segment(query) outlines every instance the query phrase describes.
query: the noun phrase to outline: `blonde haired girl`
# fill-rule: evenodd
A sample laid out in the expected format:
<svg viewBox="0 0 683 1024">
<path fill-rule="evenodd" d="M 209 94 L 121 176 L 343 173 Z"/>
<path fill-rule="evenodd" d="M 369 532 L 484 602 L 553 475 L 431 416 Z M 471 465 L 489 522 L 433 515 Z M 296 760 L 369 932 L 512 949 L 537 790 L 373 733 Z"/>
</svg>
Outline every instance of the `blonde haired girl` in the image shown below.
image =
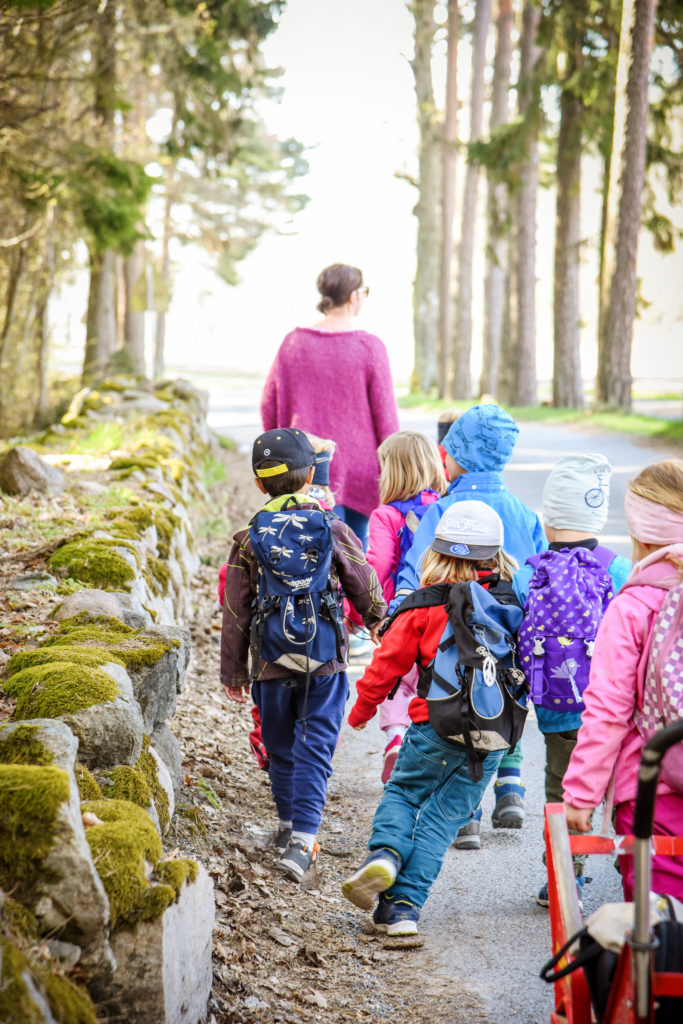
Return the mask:
<svg viewBox="0 0 683 1024">
<path fill-rule="evenodd" d="M 679 585 L 683 574 L 683 460 L 671 459 L 647 467 L 628 486 L 625 508 L 627 522 L 632 539 L 635 564 L 627 581 L 609 605 L 596 636 L 589 684 L 583 695 L 585 706 L 577 741 L 562 783 L 568 827 L 586 833 L 592 811 L 601 804 L 614 775 L 615 828 L 618 834 L 631 833 L 640 758 L 646 735 L 643 707 L 648 662 L 658 613 L 669 590 Z M 654 834 L 679 835 L 683 829 L 683 780 L 661 775 L 658 783 L 653 826 Z M 654 856 L 652 864 L 652 890 L 683 900 L 683 857 Z M 626 901 L 632 900 L 633 878 L 632 857 L 619 858 Z"/>
<path fill-rule="evenodd" d="M 423 511 L 444 493 L 447 485 L 436 445 L 421 432 L 406 430 L 393 433 L 382 442 L 377 451 L 380 467 L 380 499 L 382 503 L 370 516 L 367 559 L 377 573 L 387 605 L 394 598 L 397 575 Z M 389 779 L 404 735 L 410 723 L 408 706 L 417 691 L 417 669 L 413 667 L 403 679 L 393 699 L 384 703 L 380 710 L 380 728 L 387 734 L 381 777 L 385 784 Z"/>
</svg>

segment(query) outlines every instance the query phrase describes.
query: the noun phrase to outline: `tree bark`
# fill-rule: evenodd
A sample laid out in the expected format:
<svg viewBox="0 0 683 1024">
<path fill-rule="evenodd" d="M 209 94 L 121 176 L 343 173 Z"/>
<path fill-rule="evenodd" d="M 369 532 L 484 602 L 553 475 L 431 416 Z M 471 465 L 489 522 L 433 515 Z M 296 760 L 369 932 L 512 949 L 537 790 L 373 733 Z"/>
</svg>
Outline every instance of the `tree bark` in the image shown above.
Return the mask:
<svg viewBox="0 0 683 1024">
<path fill-rule="evenodd" d="M 629 2 L 625 0 L 622 19 L 615 105 L 615 119 L 612 152 L 612 164 L 618 162 L 621 167 L 618 190 L 618 214 L 614 255 L 614 270 L 610 273 L 611 261 L 609 235 L 612 229 L 609 214 L 605 243 L 604 275 L 608 296 L 603 345 L 599 353 L 597 391 L 600 402 L 630 411 L 632 381 L 630 367 L 633 327 L 636 309 L 636 280 L 638 236 L 641 224 L 642 198 L 646 160 L 649 68 L 653 45 L 656 0 L 635 0 L 630 38 L 630 52 L 626 89 L 626 116 L 622 147 L 618 148 L 618 115 L 624 62 L 629 57 L 627 42 L 621 38 L 628 26 Z M 610 171 L 610 186 L 614 177 Z"/>
<path fill-rule="evenodd" d="M 137 283 L 139 293 L 140 287 L 139 280 L 145 272 L 145 245 L 143 241 L 138 241 L 132 254 L 124 260 L 124 280 L 125 302 L 124 327 L 124 350 L 132 373 L 136 376 L 146 377 L 145 344 L 145 327 L 144 312 L 133 308 L 133 295 Z"/>
<path fill-rule="evenodd" d="M 538 176 L 538 126 L 529 135 L 527 158 L 522 167 L 515 206 L 515 243 L 516 247 L 514 301 L 514 354 L 512 372 L 513 387 L 510 398 L 514 405 L 535 405 L 537 401 L 535 295 L 536 275 L 536 215 Z M 521 116 L 527 115 L 532 107 L 539 102 L 538 87 L 534 82 L 534 72 L 541 55 L 536 39 L 541 12 L 536 4 L 527 0 L 523 9 L 520 48 L 520 80 L 518 86 L 518 111 Z"/>
<path fill-rule="evenodd" d="M 471 368 L 472 324 L 472 286 L 479 169 L 478 164 L 468 160 L 465 177 L 458 259 L 457 282 L 454 322 L 455 326 L 452 342 L 452 380 L 449 390 L 454 398 L 465 399 L 471 397 L 472 387 Z M 469 141 L 473 142 L 481 137 L 482 131 L 484 91 L 485 53 L 491 10 L 491 0 L 477 0 L 476 4 L 472 40 L 472 60 Z"/>
<path fill-rule="evenodd" d="M 583 390 L 580 363 L 580 312 L 579 267 L 581 236 L 581 125 L 583 105 L 579 97 L 565 88 L 560 97 L 561 115 L 557 155 L 557 186 L 554 273 L 554 335 L 553 404 L 557 407 L 583 408 Z M 570 74 L 576 71 L 575 61 L 570 61 Z"/>
<path fill-rule="evenodd" d="M 170 244 L 172 229 L 172 182 L 170 175 L 167 180 L 164 211 L 162 246 L 161 279 L 168 295 L 170 291 Z M 166 311 L 159 308 L 157 312 L 153 366 L 153 379 L 162 379 L 164 372 L 164 362 L 166 327 Z"/>
<path fill-rule="evenodd" d="M 498 387 L 503 326 L 505 317 L 506 281 L 509 270 L 506 262 L 509 255 L 508 237 L 508 192 L 506 184 L 494 181 L 494 175 L 489 171 L 488 179 L 486 268 L 484 298 L 484 334 L 482 370 L 480 380 L 480 394 L 498 395 Z M 490 125 L 491 132 L 509 120 L 509 90 L 511 73 L 513 12 L 511 0 L 499 0 L 496 22 L 497 39 L 492 90 Z"/>
<path fill-rule="evenodd" d="M 449 373 L 449 353 L 451 332 L 453 231 L 455 207 L 456 171 L 456 154 L 458 107 L 457 67 L 460 23 L 458 0 L 448 0 L 447 43 L 447 67 L 444 124 L 442 150 L 441 252 L 439 310 L 438 362 L 439 368 L 439 396 L 445 398 Z"/>
<path fill-rule="evenodd" d="M 82 378 L 84 384 L 91 384 L 105 373 L 112 355 L 116 348 L 116 310 L 115 297 L 116 277 L 115 256 L 113 251 L 97 252 L 95 245 L 90 244 L 90 277 L 86 329 L 86 343 Z M 97 123 L 96 134 L 101 143 L 109 149 L 113 148 L 114 119 L 113 114 L 113 100 L 116 81 L 116 41 L 117 13 L 115 0 L 109 0 L 98 16 L 96 28 L 94 71 L 95 90 L 94 111 Z"/>
<path fill-rule="evenodd" d="M 439 222 L 440 150 L 431 66 L 432 51 L 436 26 L 434 20 L 434 0 L 415 0 L 411 7 L 415 22 L 413 70 L 417 103 L 419 135 L 419 197 L 413 211 L 418 221 L 417 242 L 417 260 L 413 296 L 415 355 L 413 382 L 417 389 L 428 393 L 437 382 L 437 346 L 439 315 Z"/>
</svg>

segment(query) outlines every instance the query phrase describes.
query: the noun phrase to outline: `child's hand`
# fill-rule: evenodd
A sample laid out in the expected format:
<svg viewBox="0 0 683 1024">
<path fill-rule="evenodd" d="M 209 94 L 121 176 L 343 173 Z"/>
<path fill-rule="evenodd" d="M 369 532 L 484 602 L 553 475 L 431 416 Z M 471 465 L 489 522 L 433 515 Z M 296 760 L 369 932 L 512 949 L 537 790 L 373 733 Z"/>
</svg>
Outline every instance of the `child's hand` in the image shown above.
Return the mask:
<svg viewBox="0 0 683 1024">
<path fill-rule="evenodd" d="M 363 722 L 359 724 L 351 727 L 356 731 L 360 731 L 364 729 L 367 725 L 369 723 L 365 722 Z"/>
<path fill-rule="evenodd" d="M 372 641 L 375 645 L 379 645 L 380 641 L 379 632 L 386 619 L 383 619 L 374 626 L 370 631 L 370 637 Z"/>
<path fill-rule="evenodd" d="M 577 808 L 565 803 L 564 804 L 567 826 L 571 830 L 586 833 L 590 831 L 591 825 L 590 821 L 594 808 Z"/>
<path fill-rule="evenodd" d="M 224 688 L 226 695 L 229 700 L 239 703 L 246 703 L 246 698 L 244 690 L 242 687 L 233 687 L 225 685 Z"/>
</svg>

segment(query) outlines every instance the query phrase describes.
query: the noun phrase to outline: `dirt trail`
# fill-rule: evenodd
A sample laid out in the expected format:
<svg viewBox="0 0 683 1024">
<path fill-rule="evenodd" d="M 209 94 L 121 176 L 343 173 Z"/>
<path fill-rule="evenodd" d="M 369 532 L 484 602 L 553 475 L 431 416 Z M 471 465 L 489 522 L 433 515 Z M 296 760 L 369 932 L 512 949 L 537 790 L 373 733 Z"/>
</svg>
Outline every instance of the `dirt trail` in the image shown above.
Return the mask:
<svg viewBox="0 0 683 1024">
<path fill-rule="evenodd" d="M 217 918 L 214 947 L 215 980 L 208 1019 L 218 1024 L 230 1022 L 336 1022 L 379 1021 L 401 1024 L 488 1022 L 477 998 L 460 983 L 431 971 L 429 951 L 419 950 L 419 977 L 414 952 L 384 949 L 380 939 L 362 934 L 363 916 L 341 896 L 340 881 L 363 856 L 371 819 L 381 791 L 379 779 L 367 785 L 367 771 L 353 771 L 356 754 L 346 732 L 337 756 L 320 837 L 320 870 L 301 886 L 287 880 L 273 868 L 273 854 L 263 848 L 275 820 L 267 777 L 248 750 L 247 734 L 251 726 L 249 707 L 227 702 L 219 685 L 220 615 L 211 615 L 216 599 L 217 567 L 225 556 L 227 540 L 217 522 L 226 504 L 231 530 L 244 523 L 259 503 L 246 456 L 225 452 L 229 482 L 214 488 L 214 530 L 199 529 L 202 566 L 192 586 L 196 615 L 192 625 L 194 650 L 185 688 L 173 726 L 183 747 L 186 778 L 185 811 L 176 821 L 174 841 L 186 852 L 193 852 L 207 864 L 216 885 Z M 205 837 L 189 824 L 198 810 L 206 829 Z"/>
</svg>

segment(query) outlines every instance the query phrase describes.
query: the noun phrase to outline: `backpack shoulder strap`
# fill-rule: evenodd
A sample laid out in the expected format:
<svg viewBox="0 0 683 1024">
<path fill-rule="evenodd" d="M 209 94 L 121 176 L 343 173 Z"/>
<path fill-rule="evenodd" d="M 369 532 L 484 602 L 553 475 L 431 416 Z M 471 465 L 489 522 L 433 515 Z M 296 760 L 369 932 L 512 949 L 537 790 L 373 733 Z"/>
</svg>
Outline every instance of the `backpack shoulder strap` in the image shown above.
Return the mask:
<svg viewBox="0 0 683 1024">
<path fill-rule="evenodd" d="M 616 555 L 612 550 L 602 545 L 598 544 L 591 552 L 596 559 L 605 571 L 609 573 L 609 568 Z"/>
<path fill-rule="evenodd" d="M 452 584 L 442 583 L 421 588 L 408 594 L 381 628 L 380 637 L 389 629 L 395 620 L 401 613 L 419 608 L 431 607 L 446 604 Z"/>
</svg>

